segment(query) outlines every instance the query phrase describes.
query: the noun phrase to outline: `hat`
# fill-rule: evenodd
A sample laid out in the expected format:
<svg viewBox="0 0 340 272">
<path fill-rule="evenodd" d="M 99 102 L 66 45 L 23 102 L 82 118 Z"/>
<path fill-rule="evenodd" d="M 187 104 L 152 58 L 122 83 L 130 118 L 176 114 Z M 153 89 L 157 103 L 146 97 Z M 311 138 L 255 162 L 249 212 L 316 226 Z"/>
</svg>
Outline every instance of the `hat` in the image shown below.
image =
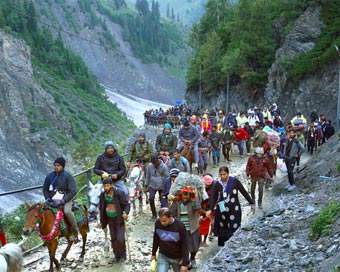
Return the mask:
<svg viewBox="0 0 340 272">
<path fill-rule="evenodd" d="M 55 159 L 54 164 L 59 164 L 64 168 L 65 168 L 65 164 L 66 162 L 64 158 L 62 157 L 58 157 L 60 158 Z"/>
<path fill-rule="evenodd" d="M 172 128 L 171 124 L 167 123 L 166 123 L 163 128 L 164 131 L 165 128 L 169 128 L 171 132 Z"/>
<path fill-rule="evenodd" d="M 183 124 L 184 127 L 188 127 L 189 125 L 189 121 L 188 120 L 184 120 L 183 123 Z"/>
<path fill-rule="evenodd" d="M 281 134 L 285 133 L 285 129 L 282 127 L 281 126 L 278 130 L 280 134 L 281 132 Z"/>
<path fill-rule="evenodd" d="M 146 135 L 144 131 L 140 131 L 138 134 L 138 137 L 141 137 L 146 138 Z"/>
<path fill-rule="evenodd" d="M 278 105 L 275 103 L 273 103 L 272 106 L 274 106 L 274 107 Z"/>
<path fill-rule="evenodd" d="M 192 115 L 190 118 L 190 120 L 192 120 L 196 121 L 197 119 L 196 115 Z"/>
<path fill-rule="evenodd" d="M 104 144 L 104 148 L 106 151 L 107 148 L 111 146 L 114 147 L 114 145 L 112 141 L 108 141 Z"/>
<path fill-rule="evenodd" d="M 102 183 L 105 184 L 113 184 L 113 181 L 111 177 L 107 177 L 109 178 L 103 179 Z"/>
<path fill-rule="evenodd" d="M 182 194 L 183 192 L 187 192 L 191 193 L 192 192 L 192 188 L 190 187 L 186 187 L 181 190 Z"/>
<path fill-rule="evenodd" d="M 202 179 L 204 183 L 204 184 L 208 186 L 212 184 L 213 180 L 213 179 L 210 175 L 206 175 L 202 177 Z"/>
<path fill-rule="evenodd" d="M 265 154 L 264 153 L 264 149 L 262 147 L 258 147 L 255 149 L 255 153 Z"/>
<path fill-rule="evenodd" d="M 169 173 L 170 177 L 177 177 L 180 171 L 178 168 L 172 168 Z"/>
</svg>

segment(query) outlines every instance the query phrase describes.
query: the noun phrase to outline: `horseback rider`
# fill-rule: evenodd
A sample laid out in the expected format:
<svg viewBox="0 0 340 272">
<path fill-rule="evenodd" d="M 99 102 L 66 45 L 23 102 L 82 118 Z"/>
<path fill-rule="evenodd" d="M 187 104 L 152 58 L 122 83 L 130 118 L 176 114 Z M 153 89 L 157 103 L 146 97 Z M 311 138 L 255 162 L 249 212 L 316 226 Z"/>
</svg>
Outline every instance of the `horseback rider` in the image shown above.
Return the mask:
<svg viewBox="0 0 340 272">
<path fill-rule="evenodd" d="M 58 157 L 54 162 L 54 171 L 49 173 L 46 177 L 44 183 L 43 188 L 43 192 L 46 202 L 52 206 L 59 208 L 63 207 L 64 213 L 68 220 L 71 226 L 71 230 L 73 234 L 75 243 L 78 242 L 78 237 L 79 229 L 76 222 L 75 217 L 72 211 L 72 201 L 77 193 L 76 183 L 74 178 L 71 174 L 64 170 L 66 162 L 63 157 Z"/>
<path fill-rule="evenodd" d="M 198 168 L 199 155 L 198 152 L 198 141 L 200 136 L 199 132 L 194 126 L 190 125 L 188 121 L 184 121 L 183 123 L 183 127 L 179 130 L 179 138 L 181 142 L 181 143 L 178 147 L 181 151 L 181 148 L 182 150 L 184 145 L 189 145 L 187 146 L 193 145 L 194 149 L 194 163 L 193 167 Z"/>
<path fill-rule="evenodd" d="M 128 168 L 129 167 L 131 166 L 131 162 L 138 160 L 142 163 L 149 163 L 154 153 L 154 151 L 152 145 L 149 141 L 146 140 L 146 135 L 144 131 L 140 131 L 138 134 L 138 138 L 129 148 L 129 159 L 127 163 Z M 146 164 L 145 167 L 147 166 Z"/>
<path fill-rule="evenodd" d="M 94 173 L 101 176 L 101 183 L 105 178 L 112 177 L 113 185 L 124 192 L 127 197 L 128 192 L 123 180 L 122 179 L 126 172 L 126 168 L 125 164 L 124 159 L 118 152 L 114 147 L 114 143 L 111 141 L 107 141 L 104 146 L 104 153 L 100 154 L 97 158 L 94 167 Z"/>
<path fill-rule="evenodd" d="M 176 148 L 177 146 L 177 137 L 173 134 L 172 133 L 172 127 L 169 123 L 165 123 L 163 130 L 163 133 L 158 135 L 156 139 L 155 149 L 159 155 L 163 155 L 170 156 Z"/>
</svg>

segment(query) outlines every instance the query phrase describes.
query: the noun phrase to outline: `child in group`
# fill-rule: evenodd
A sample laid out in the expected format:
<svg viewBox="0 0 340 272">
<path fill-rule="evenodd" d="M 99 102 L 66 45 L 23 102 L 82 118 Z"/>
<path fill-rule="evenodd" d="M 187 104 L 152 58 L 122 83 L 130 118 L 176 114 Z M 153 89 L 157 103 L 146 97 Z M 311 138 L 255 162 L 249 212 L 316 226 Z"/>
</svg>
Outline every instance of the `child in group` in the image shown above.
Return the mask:
<svg viewBox="0 0 340 272">
<path fill-rule="evenodd" d="M 210 194 L 215 183 L 213 180 L 213 176 L 211 174 L 207 173 L 203 175 L 202 179 L 205 185 L 205 189 L 207 194 L 207 198 L 202 200 L 202 209 L 200 213 L 200 222 L 199 226 L 200 228 L 201 242 L 201 246 L 206 247 L 208 246 L 207 241 L 206 243 L 207 239 L 209 233 L 212 232 L 211 226 L 213 215 L 213 213 L 210 214 L 210 216 L 206 216 L 206 210 L 208 207 L 209 202 L 210 198 Z"/>
</svg>

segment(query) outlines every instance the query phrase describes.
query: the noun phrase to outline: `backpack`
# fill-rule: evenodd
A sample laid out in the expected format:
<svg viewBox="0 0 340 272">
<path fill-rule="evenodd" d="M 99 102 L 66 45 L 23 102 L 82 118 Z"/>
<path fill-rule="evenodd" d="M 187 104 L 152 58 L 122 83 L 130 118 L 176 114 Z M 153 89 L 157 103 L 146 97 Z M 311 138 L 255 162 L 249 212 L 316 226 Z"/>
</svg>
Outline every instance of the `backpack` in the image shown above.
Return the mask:
<svg viewBox="0 0 340 272">
<path fill-rule="evenodd" d="M 176 160 L 177 159 L 173 158 L 171 160 L 171 167 L 174 167 L 176 162 Z M 185 165 L 183 157 L 181 155 L 180 160 L 180 164 L 182 164 L 185 168 Z"/>
</svg>

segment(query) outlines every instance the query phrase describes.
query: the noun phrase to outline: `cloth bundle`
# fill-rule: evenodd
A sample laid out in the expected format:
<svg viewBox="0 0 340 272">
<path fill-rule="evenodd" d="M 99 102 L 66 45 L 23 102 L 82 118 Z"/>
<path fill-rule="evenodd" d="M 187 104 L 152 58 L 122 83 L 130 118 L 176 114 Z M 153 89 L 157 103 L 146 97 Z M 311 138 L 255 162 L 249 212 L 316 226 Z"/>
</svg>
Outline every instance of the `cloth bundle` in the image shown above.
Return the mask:
<svg viewBox="0 0 340 272">
<path fill-rule="evenodd" d="M 271 146 L 276 146 L 274 147 L 280 146 L 280 138 L 279 133 L 267 126 L 265 126 L 262 130 L 258 130 L 255 132 L 253 144 L 254 147 L 261 147 L 266 143 L 267 143 Z"/>
<path fill-rule="evenodd" d="M 203 181 L 202 178 L 196 175 L 185 172 L 180 172 L 176 178 L 170 189 L 170 194 L 174 196 L 178 196 L 184 188 L 191 188 L 196 187 L 198 194 L 201 198 L 205 192 L 205 186 Z"/>
</svg>

